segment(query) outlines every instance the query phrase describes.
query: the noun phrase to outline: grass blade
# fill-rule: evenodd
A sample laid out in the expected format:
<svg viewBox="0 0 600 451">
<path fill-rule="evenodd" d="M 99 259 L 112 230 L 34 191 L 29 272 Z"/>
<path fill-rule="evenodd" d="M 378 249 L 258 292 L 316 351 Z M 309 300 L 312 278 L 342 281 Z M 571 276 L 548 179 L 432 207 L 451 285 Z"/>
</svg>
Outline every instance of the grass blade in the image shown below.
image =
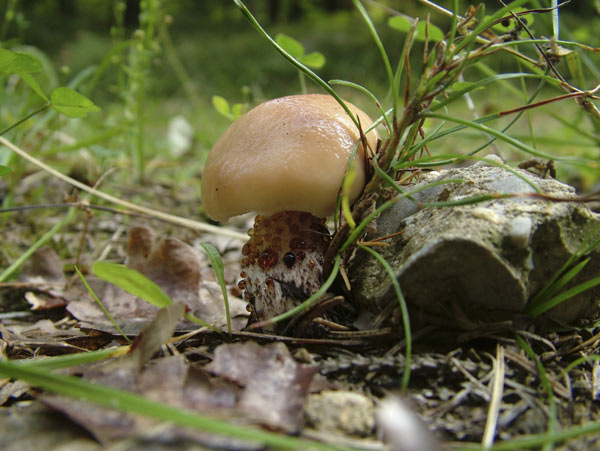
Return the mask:
<svg viewBox="0 0 600 451">
<path fill-rule="evenodd" d="M 43 370 L 50 371 L 95 362 L 109 358 L 121 356 L 127 354 L 131 347 L 127 345 L 115 348 L 71 354 L 49 357 L 45 357 L 28 360 L 21 360 L 13 363 L 27 367 L 37 368 Z"/>
<path fill-rule="evenodd" d="M 516 338 L 519 345 L 525 351 L 529 358 L 535 362 L 537 367 L 539 377 L 545 392 L 547 393 L 549 407 L 548 420 L 548 433 L 551 434 L 555 433 L 557 428 L 557 419 L 558 415 L 557 411 L 557 407 L 553 390 L 546 371 L 541 361 L 527 342 L 521 336 L 517 335 Z M 552 443 L 544 443 L 544 451 L 552 448 Z"/>
<path fill-rule="evenodd" d="M 453 116 L 437 113 L 424 113 L 423 116 L 426 117 L 449 121 L 487 133 L 507 143 L 520 150 L 532 155 L 543 158 L 558 161 L 570 161 L 574 159 L 568 157 L 564 157 L 548 154 L 523 143 L 520 141 L 502 132 L 486 126 L 479 122 L 466 120 Z"/>
<path fill-rule="evenodd" d="M 215 247 L 215 246 L 209 243 L 201 243 L 202 248 L 204 249 L 208 256 L 221 289 L 225 309 L 228 334 L 231 334 L 231 318 L 228 299 L 227 288 L 224 275 L 224 265 L 220 253 Z"/>
<path fill-rule="evenodd" d="M 396 116 L 398 108 L 398 93 L 396 84 L 394 81 L 394 75 L 389 58 L 381 40 L 373 23 L 366 10 L 359 0 L 352 0 L 355 6 L 363 18 L 372 36 L 381 55 L 383 61 L 389 84 L 392 90 L 393 112 L 394 117 Z"/>
<path fill-rule="evenodd" d="M 600 277 L 596 277 L 580 284 L 550 299 L 537 307 L 528 308 L 525 312 L 531 315 L 536 316 L 581 293 L 600 285 Z"/>
<path fill-rule="evenodd" d="M 340 449 L 329 445 L 308 441 L 238 425 L 225 421 L 216 419 L 191 411 L 153 401 L 136 394 L 87 381 L 76 377 L 49 373 L 45 370 L 26 366 L 8 361 L 0 361 L 0 372 L 3 376 L 23 380 L 34 386 L 63 395 L 90 402 L 108 408 L 115 408 L 122 411 L 133 413 L 215 434 L 261 443 L 277 448 L 305 449 L 310 448 L 327 450 Z"/>
<path fill-rule="evenodd" d="M 410 378 L 410 373 L 412 346 L 412 340 L 409 315 L 407 305 L 402 293 L 401 288 L 393 269 L 383 256 L 373 249 L 367 246 L 359 244 L 359 247 L 372 255 L 383 267 L 387 273 L 393 286 L 395 293 L 397 299 L 401 310 L 403 326 L 405 334 L 406 349 L 405 358 L 405 367 L 403 372 L 401 385 L 402 390 L 406 390 L 408 386 Z"/>
<path fill-rule="evenodd" d="M 543 75 L 524 73 L 507 73 L 505 74 L 500 74 L 488 77 L 472 83 L 462 89 L 453 92 L 446 98 L 439 102 L 434 104 L 430 107 L 430 111 L 433 112 L 438 110 L 454 102 L 465 94 L 492 83 L 503 80 L 508 80 L 516 78 L 522 79 L 525 78 L 538 78 L 547 81 L 554 80 L 550 77 Z"/>
<path fill-rule="evenodd" d="M 530 299 L 526 307 L 526 313 L 533 315 L 537 315 L 548 309 L 543 306 L 547 302 L 556 302 L 556 298 L 548 300 L 552 296 L 581 271 L 589 259 L 584 260 L 571 269 L 572 265 L 580 258 L 590 252 L 600 244 L 600 226 L 597 226 L 589 235 L 579 248 L 576 253 L 569 258 L 540 291 Z M 564 283 L 559 281 L 564 278 Z M 558 303 L 563 302 L 560 299 Z"/>
<path fill-rule="evenodd" d="M 422 158 L 418 160 L 413 160 L 409 162 L 397 164 L 394 169 L 401 169 L 412 166 L 419 167 L 433 167 L 441 165 L 452 164 L 466 159 L 469 160 L 482 161 L 501 168 L 511 173 L 525 182 L 537 193 L 542 193 L 542 189 L 526 176 L 508 165 L 492 159 L 484 157 L 477 157 L 472 155 L 439 154 L 431 157 Z"/>
<path fill-rule="evenodd" d="M 67 215 L 62 220 L 57 223 L 41 237 L 7 268 L 0 274 L 0 282 L 4 282 L 26 262 L 38 249 L 44 245 L 62 228 L 68 224 L 73 220 L 78 209 L 73 207 L 68 210 Z"/>
<path fill-rule="evenodd" d="M 329 84 L 334 85 L 340 85 L 350 87 L 358 90 L 368 96 L 375 104 L 378 108 L 384 121 L 385 121 L 388 128 L 388 130 L 392 130 L 392 125 L 387 115 L 380 102 L 373 93 L 363 86 L 356 83 L 344 80 L 335 79 L 329 81 Z M 365 134 L 367 133 L 365 130 Z"/>
<path fill-rule="evenodd" d="M 144 300 L 160 308 L 164 308 L 172 303 L 172 299 L 155 283 L 139 272 L 124 265 L 108 262 L 95 262 L 92 267 L 93 273 L 99 278 L 115 285 L 131 294 Z"/>
<path fill-rule="evenodd" d="M 106 308 L 102 302 L 98 297 L 89 284 L 77 265 L 75 265 L 75 270 L 88 292 L 93 298 L 102 310 L 105 315 L 111 322 L 116 329 L 124 338 L 129 344 L 131 341 L 121 328 L 114 318 Z"/>
<path fill-rule="evenodd" d="M 540 308 L 543 311 L 548 310 L 542 306 L 553 296 L 564 287 L 564 286 L 581 272 L 590 260 L 590 258 L 587 258 L 566 272 L 560 270 L 551 281 L 531 299 L 524 313 L 536 316 L 540 313 L 533 313 Z M 563 275 L 556 277 L 559 273 Z"/>
<path fill-rule="evenodd" d="M 357 127 L 359 129 L 359 123 L 357 119 L 343 100 L 331 86 L 330 86 L 310 69 L 291 55 L 272 38 L 264 29 L 241 0 L 233 0 L 236 5 L 246 17 L 254 28 L 287 60 L 295 67 L 320 86 L 327 92 L 335 98 L 337 102 L 341 105 Z"/>
</svg>

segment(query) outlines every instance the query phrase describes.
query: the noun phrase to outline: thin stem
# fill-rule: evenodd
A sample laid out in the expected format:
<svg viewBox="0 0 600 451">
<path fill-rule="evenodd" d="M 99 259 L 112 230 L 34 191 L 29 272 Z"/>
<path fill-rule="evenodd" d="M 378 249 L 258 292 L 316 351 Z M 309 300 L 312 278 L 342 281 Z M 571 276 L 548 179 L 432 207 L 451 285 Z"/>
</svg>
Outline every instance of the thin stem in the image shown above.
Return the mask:
<svg viewBox="0 0 600 451">
<path fill-rule="evenodd" d="M 49 101 L 36 110 L 14 123 L 1 131 L 0 132 L 0 136 L 4 135 L 6 133 L 39 113 L 45 110 L 50 106 L 50 105 Z"/>
<path fill-rule="evenodd" d="M 105 200 L 137 212 L 145 214 L 165 221 L 192 229 L 209 233 L 213 233 L 229 237 L 246 241 L 248 238 L 245 234 L 224 228 L 172 215 L 156 210 L 137 205 L 131 202 L 125 201 L 93 188 L 78 181 L 59 172 L 35 158 L 6 139 L 0 136 L 0 144 L 5 146 L 23 158 L 56 177 L 80 189 Z"/>
<path fill-rule="evenodd" d="M 411 359 L 412 349 L 412 341 L 410 321 L 407 305 L 402 292 L 399 282 L 393 269 L 384 257 L 372 248 L 359 244 L 359 247 L 372 255 L 383 266 L 389 277 L 394 289 L 401 310 L 403 326 L 404 330 L 406 347 L 404 368 L 401 385 L 402 390 L 407 390 L 410 378 Z"/>
<path fill-rule="evenodd" d="M 241 0 L 233 0 L 236 5 L 242 12 L 250 22 L 253 27 L 286 59 L 295 67 L 320 86 L 331 95 L 335 98 L 349 116 L 356 126 L 356 127 L 360 129 L 360 125 L 357 119 L 343 100 L 335 90 L 310 69 L 291 55 L 276 42 L 264 29 L 252 14 Z"/>
<path fill-rule="evenodd" d="M 0 282 L 4 282 L 6 280 L 26 262 L 37 250 L 45 244 L 63 227 L 68 224 L 74 219 L 77 208 L 71 208 L 66 216 L 49 230 L 39 239 L 22 254 L 7 268 L 0 274 Z"/>
<path fill-rule="evenodd" d="M 394 75 L 389 58 L 381 40 L 373 23 L 364 7 L 359 0 L 353 0 L 355 6 L 363 17 L 381 55 L 388 78 L 389 84 L 392 90 L 392 97 L 394 117 L 396 116 L 397 112 L 398 95 L 397 86 L 394 79 Z"/>
<path fill-rule="evenodd" d="M 89 284 L 77 265 L 74 266 L 75 270 L 80 279 L 89 293 L 99 306 L 105 315 L 111 322 L 124 339 L 131 345 L 131 341 L 129 338 L 124 332 L 111 314 L 107 309 L 104 304 L 99 298 Z"/>
<path fill-rule="evenodd" d="M 306 83 L 305 77 L 302 71 L 298 71 L 300 88 L 302 94 L 307 94 L 308 92 L 307 88 Z"/>
<path fill-rule="evenodd" d="M 201 106 L 201 102 L 195 85 L 185 68 L 179 56 L 171 38 L 168 27 L 170 27 L 164 20 L 158 29 L 160 38 L 164 49 L 165 55 L 177 77 L 181 83 L 182 87 L 193 104 L 196 110 L 200 110 Z"/>
</svg>

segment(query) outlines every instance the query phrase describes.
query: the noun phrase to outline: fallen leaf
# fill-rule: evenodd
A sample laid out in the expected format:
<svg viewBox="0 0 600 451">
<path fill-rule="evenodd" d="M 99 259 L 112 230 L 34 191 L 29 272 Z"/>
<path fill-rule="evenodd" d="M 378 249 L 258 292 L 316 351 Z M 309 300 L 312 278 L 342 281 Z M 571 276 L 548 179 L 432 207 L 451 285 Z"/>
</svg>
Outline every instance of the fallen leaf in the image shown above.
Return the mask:
<svg viewBox="0 0 600 451">
<path fill-rule="evenodd" d="M 254 342 L 226 344 L 216 347 L 214 359 L 205 369 L 233 381 L 246 388 L 240 395 L 239 407 L 247 413 L 271 426 L 290 432 L 298 431 L 302 423 L 303 408 L 316 368 L 296 362 L 283 343 L 274 343 L 262 346 Z"/>
<path fill-rule="evenodd" d="M 54 308 L 63 307 L 66 303 L 64 296 L 64 288 L 67 281 L 63 272 L 63 264 L 57 253 L 51 248 L 44 246 L 36 251 L 31 257 L 26 268 L 19 276 L 19 288 L 27 290 L 25 294 L 25 298 L 30 305 L 32 310 L 44 310 Z"/>
<path fill-rule="evenodd" d="M 145 328 L 138 336 L 132 347 L 133 351 L 132 354 L 138 362 L 139 367 L 149 360 L 160 348 L 164 344 L 173 336 L 178 322 L 184 315 L 185 309 L 183 303 L 174 303 L 158 311 L 155 319 L 149 324 Z"/>
<path fill-rule="evenodd" d="M 219 285 L 213 280 L 202 280 L 201 271 L 202 266 L 199 254 L 194 248 L 175 238 L 165 238 L 156 243 L 154 233 L 148 227 L 133 227 L 129 233 L 127 266 L 138 271 L 154 282 L 175 302 L 181 302 L 196 316 L 217 327 L 223 327 L 226 323 L 225 310 Z M 126 334 L 137 334 L 154 316 L 158 309 L 147 302 L 93 276 L 87 275 L 86 279 L 103 304 Z M 70 301 L 67 310 L 81 322 L 83 327 L 116 333 L 117 331 L 79 281 L 75 281 L 65 296 Z M 239 330 L 245 326 L 248 313 L 246 309 L 246 301 L 230 296 L 229 301 L 233 330 Z M 181 320 L 177 326 L 177 331 L 187 331 L 197 329 L 197 324 Z"/>
</svg>

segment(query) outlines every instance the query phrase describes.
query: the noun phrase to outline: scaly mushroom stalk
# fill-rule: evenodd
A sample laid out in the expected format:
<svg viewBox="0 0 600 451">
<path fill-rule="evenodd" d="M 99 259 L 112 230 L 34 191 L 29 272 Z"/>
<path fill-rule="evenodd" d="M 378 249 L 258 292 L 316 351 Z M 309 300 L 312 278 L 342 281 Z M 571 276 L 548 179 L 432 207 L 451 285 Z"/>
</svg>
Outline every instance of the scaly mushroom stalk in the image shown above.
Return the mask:
<svg viewBox="0 0 600 451">
<path fill-rule="evenodd" d="M 250 240 L 242 247 L 242 270 L 239 288 L 244 290 L 244 297 L 252 306 L 253 321 L 261 322 L 281 314 L 295 307 L 299 300 L 304 300 L 316 292 L 322 284 L 323 258 L 330 239 L 330 234 L 324 223 L 324 219 L 317 218 L 309 213 L 294 211 L 283 211 L 268 217 L 259 215 L 255 218 L 254 228 L 249 231 Z M 269 326 L 269 330 L 277 329 Z"/>
</svg>

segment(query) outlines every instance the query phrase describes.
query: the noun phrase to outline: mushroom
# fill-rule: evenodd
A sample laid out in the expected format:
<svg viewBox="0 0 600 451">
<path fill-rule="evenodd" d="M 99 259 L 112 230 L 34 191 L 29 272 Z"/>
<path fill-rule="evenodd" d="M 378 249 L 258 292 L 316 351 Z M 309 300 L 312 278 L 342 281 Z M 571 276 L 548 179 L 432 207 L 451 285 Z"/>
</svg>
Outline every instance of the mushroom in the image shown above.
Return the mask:
<svg viewBox="0 0 600 451">
<path fill-rule="evenodd" d="M 242 279 L 239 284 L 252 308 L 251 321 L 264 321 L 291 309 L 316 292 L 322 284 L 324 255 L 330 240 L 330 233 L 325 224 L 325 219 L 334 212 L 337 198 L 351 153 L 360 137 L 359 130 L 345 111 L 332 96 L 308 94 L 283 97 L 260 104 L 232 124 L 216 142 L 207 158 L 202 181 L 202 200 L 206 212 L 213 220 L 226 221 L 231 217 L 252 211 L 257 213 L 253 228 L 248 231 L 250 239 L 242 248 Z M 353 163 L 356 174 L 351 188 L 350 201 L 356 200 L 365 185 L 364 148 L 359 144 Z M 351 111 L 356 114 L 362 127 L 369 127 L 373 122 L 366 114 L 350 103 L 346 102 Z M 373 130 L 367 134 L 368 145 L 374 149 L 378 134 Z"/>
</svg>

